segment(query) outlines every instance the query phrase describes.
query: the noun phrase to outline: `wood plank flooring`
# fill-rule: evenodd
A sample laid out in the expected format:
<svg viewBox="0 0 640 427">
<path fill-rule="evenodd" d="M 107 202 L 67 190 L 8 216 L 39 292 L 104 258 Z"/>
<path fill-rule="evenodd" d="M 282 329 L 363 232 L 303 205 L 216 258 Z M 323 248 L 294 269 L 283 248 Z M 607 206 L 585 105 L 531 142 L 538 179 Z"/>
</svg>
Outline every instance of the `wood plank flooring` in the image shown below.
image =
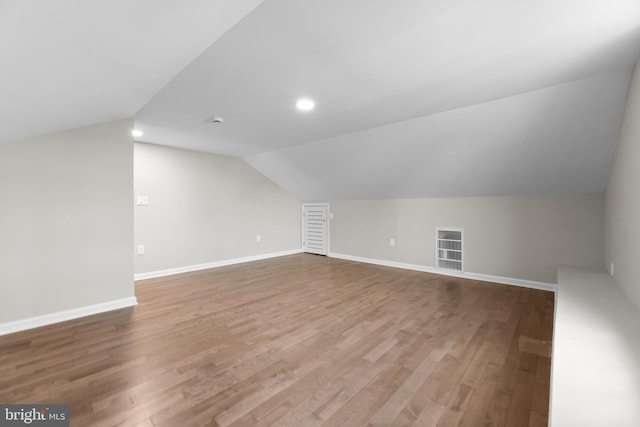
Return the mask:
<svg viewBox="0 0 640 427">
<path fill-rule="evenodd" d="M 553 293 L 351 262 L 312 255 L 303 254 L 138 282 L 135 287 L 139 306 L 0 337 L 0 403 L 69 403 L 72 426 L 430 426 L 547 426 L 553 308 Z"/>
</svg>

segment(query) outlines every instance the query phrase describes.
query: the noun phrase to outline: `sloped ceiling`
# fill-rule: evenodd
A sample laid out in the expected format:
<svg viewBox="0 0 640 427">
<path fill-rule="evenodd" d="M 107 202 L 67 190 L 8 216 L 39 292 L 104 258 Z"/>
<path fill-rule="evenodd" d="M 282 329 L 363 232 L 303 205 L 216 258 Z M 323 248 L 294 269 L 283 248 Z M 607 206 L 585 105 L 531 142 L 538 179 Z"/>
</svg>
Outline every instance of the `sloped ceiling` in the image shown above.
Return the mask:
<svg viewBox="0 0 640 427">
<path fill-rule="evenodd" d="M 317 141 L 248 157 L 249 163 L 302 199 L 308 201 L 345 199 L 490 196 L 537 194 L 572 194 L 604 191 L 617 139 L 618 127 L 623 110 L 629 75 L 624 71 L 562 84 L 523 94 Z"/>
<path fill-rule="evenodd" d="M 237 22 L 259 4 L 262 0 L 198 0 L 176 1 L 138 0 L 62 0 L 50 1 L 0 0 L 0 144 L 43 134 L 134 116 L 165 84 Z"/>
<path fill-rule="evenodd" d="M 142 141 L 240 157 L 304 201 L 361 198 L 506 195 L 599 192 L 605 188 L 632 69 L 640 54 L 640 1 L 636 0 L 404 0 L 398 3 L 385 0 L 302 0 L 154 2 L 150 0 L 97 2 L 89 1 L 39 2 L 37 14 L 32 2 L 0 1 L 0 36 L 9 41 L 9 57 L 0 55 L 17 87 L 3 79 L 0 90 L 16 100 L 1 106 L 0 113 L 41 132 L 88 124 L 135 114 L 136 127 L 145 132 Z M 293 108 L 297 97 L 314 97 L 317 108 L 302 114 Z M 13 123 L 1 131 L 0 141 L 26 133 Z M 224 116 L 224 124 L 209 124 L 212 116 Z M 12 9 L 29 12 L 30 23 Z M 44 122 L 33 126 L 34 112 Z M 20 39 L 27 39 L 26 49 L 20 50 Z M 15 63 L 26 58 L 28 67 Z"/>
<path fill-rule="evenodd" d="M 136 123 L 145 133 L 145 141 L 243 157 L 246 161 L 303 201 L 319 201 L 350 198 L 373 198 L 544 194 L 604 191 L 622 114 L 631 71 L 640 49 L 640 2 L 627 0 L 599 1 L 563 0 L 524 1 L 408 0 L 397 2 L 382 0 L 313 1 L 307 0 L 266 1 L 206 50 L 136 115 Z M 292 106 L 301 95 L 316 99 L 316 111 L 302 114 Z M 223 125 L 212 125 L 206 121 L 217 114 L 225 118 Z"/>
</svg>

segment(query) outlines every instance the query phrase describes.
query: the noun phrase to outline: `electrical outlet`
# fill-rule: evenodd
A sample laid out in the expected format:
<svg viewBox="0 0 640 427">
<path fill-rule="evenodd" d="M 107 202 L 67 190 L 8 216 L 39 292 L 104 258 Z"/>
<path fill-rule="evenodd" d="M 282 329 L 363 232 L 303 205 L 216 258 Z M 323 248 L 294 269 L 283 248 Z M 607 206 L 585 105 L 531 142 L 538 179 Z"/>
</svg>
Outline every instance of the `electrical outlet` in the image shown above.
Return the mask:
<svg viewBox="0 0 640 427">
<path fill-rule="evenodd" d="M 396 243 L 395 239 L 394 238 L 390 238 L 389 241 L 389 246 L 391 247 L 395 247 Z"/>
<path fill-rule="evenodd" d="M 140 206 L 147 206 L 148 204 L 148 196 L 137 196 L 137 205 Z"/>
<path fill-rule="evenodd" d="M 143 245 L 138 245 L 137 248 L 137 254 L 140 255 L 144 255 L 145 253 L 145 246 Z"/>
</svg>

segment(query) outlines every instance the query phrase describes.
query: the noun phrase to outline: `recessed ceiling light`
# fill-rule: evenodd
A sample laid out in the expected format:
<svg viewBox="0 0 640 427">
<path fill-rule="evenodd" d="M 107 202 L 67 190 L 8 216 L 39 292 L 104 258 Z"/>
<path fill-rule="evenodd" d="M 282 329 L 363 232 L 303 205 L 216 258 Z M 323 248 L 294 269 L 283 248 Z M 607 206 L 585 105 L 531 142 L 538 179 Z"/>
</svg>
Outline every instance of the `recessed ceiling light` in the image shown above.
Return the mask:
<svg viewBox="0 0 640 427">
<path fill-rule="evenodd" d="M 133 129 L 131 132 L 131 135 L 134 137 L 141 137 L 143 136 L 143 132 L 137 129 Z"/>
<path fill-rule="evenodd" d="M 296 104 L 296 106 L 299 110 L 304 111 L 309 111 L 314 109 L 315 107 L 315 102 L 312 100 L 308 98 L 302 98 L 304 99 L 299 99 Z"/>
</svg>

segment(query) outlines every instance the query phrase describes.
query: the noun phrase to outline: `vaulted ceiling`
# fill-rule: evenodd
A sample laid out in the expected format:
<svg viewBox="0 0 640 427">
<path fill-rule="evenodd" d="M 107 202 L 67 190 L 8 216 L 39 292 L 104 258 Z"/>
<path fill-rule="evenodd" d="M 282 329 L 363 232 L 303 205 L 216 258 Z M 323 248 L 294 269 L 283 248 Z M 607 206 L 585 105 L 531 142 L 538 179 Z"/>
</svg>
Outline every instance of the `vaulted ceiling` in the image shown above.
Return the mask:
<svg viewBox="0 0 640 427">
<path fill-rule="evenodd" d="M 135 115 L 136 127 L 144 132 L 141 141 L 240 157 L 302 200 L 545 194 L 599 192 L 605 190 L 633 66 L 640 55 L 640 0 L 429 0 L 322 0 L 191 0 L 180 2 L 136 0 L 32 2 L 0 0 L 1 117 L 0 142 Z M 295 110 L 296 99 L 305 96 L 316 100 L 316 109 L 305 113 Z M 224 117 L 223 124 L 211 124 L 212 116 Z"/>
<path fill-rule="evenodd" d="M 64 0 L 48 1 L 0 0 L 0 143 L 133 116 L 175 76 L 257 5 L 262 0 L 197 0 L 175 1 L 141 0 Z"/>
</svg>

